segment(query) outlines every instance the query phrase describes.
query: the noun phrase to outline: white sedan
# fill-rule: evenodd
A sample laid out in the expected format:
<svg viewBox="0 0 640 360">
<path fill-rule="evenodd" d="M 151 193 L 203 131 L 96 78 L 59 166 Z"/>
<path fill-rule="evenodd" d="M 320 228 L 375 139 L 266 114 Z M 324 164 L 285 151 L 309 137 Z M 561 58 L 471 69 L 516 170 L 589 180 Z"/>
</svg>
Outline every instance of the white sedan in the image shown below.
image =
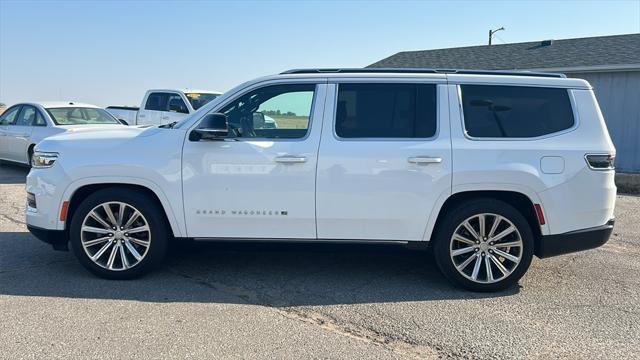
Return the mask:
<svg viewBox="0 0 640 360">
<path fill-rule="evenodd" d="M 40 141 L 46 137 L 64 132 L 100 129 L 106 129 L 125 126 L 108 112 L 101 108 L 94 105 L 70 102 L 41 102 L 39 103 L 19 103 L 7 109 L 0 117 L 0 159 L 30 165 L 34 146 Z"/>
</svg>

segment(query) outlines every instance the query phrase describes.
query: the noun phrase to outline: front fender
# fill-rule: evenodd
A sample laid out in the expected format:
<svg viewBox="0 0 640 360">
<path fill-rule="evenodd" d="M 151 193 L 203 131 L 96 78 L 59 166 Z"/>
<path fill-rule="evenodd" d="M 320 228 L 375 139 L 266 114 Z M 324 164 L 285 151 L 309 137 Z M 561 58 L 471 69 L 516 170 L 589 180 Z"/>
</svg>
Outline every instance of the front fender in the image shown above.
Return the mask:
<svg viewBox="0 0 640 360">
<path fill-rule="evenodd" d="M 174 209 L 171 202 L 160 186 L 150 180 L 136 177 L 118 176 L 97 176 L 95 177 L 87 177 L 75 180 L 67 186 L 63 194 L 62 201 L 69 201 L 73 195 L 79 189 L 85 186 L 90 185 L 116 184 L 131 185 L 136 185 L 144 187 L 150 190 L 156 195 L 160 202 L 166 215 L 175 237 L 183 237 L 186 233 L 185 224 L 178 219 L 183 219 L 183 216 L 176 216 L 183 209 Z M 58 221 L 57 226 L 57 230 L 65 230 L 65 221 Z M 57 213 L 59 214 L 62 206 L 61 202 Z"/>
</svg>

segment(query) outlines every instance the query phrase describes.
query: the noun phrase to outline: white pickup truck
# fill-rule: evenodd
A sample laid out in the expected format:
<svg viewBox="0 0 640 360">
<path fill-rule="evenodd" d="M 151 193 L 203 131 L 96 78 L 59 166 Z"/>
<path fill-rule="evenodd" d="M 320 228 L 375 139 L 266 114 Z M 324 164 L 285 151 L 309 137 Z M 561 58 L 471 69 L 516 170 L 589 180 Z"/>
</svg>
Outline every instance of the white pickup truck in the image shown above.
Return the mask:
<svg viewBox="0 0 640 360">
<path fill-rule="evenodd" d="M 128 125 L 162 125 L 179 121 L 220 95 L 220 92 L 204 90 L 197 90 L 187 89 L 183 90 L 167 89 L 153 89 L 147 91 L 142 101 L 140 108 L 121 106 L 110 106 L 105 109 L 120 120 L 124 120 Z"/>
</svg>

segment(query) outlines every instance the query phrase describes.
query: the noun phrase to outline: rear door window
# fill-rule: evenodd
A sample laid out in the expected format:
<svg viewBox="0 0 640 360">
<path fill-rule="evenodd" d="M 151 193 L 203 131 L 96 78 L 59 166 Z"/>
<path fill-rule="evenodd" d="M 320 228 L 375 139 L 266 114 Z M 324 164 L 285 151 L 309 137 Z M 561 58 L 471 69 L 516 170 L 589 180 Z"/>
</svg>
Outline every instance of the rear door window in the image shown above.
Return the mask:
<svg viewBox="0 0 640 360">
<path fill-rule="evenodd" d="M 527 138 L 543 136 L 571 128 L 575 122 L 571 103 L 567 89 L 517 86 L 473 85 L 461 85 L 464 119 L 466 132 L 470 137 L 485 138 Z"/>
<path fill-rule="evenodd" d="M 36 119 L 36 110 L 34 107 L 30 106 L 23 106 L 21 111 L 16 120 L 15 123 L 16 126 L 32 126 Z"/>
<path fill-rule="evenodd" d="M 436 84 L 384 84 L 366 83 L 360 84 L 346 83 L 339 85 L 336 112 L 336 134 L 342 138 L 429 138 L 435 135 L 437 124 L 436 97 Z"/>
<path fill-rule="evenodd" d="M 168 105 L 168 101 L 171 94 L 169 93 L 156 92 L 149 94 L 145 106 L 145 110 L 163 111 L 167 111 Z"/>
</svg>

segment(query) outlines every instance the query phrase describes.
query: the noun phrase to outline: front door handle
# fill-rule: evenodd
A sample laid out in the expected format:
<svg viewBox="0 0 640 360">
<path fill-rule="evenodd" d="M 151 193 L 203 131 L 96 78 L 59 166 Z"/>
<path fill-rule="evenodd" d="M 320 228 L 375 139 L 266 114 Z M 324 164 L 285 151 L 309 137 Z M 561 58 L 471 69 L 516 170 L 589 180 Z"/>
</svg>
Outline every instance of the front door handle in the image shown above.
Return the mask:
<svg viewBox="0 0 640 360">
<path fill-rule="evenodd" d="M 304 163 L 308 160 L 305 156 L 301 156 L 283 155 L 285 156 L 280 156 L 275 158 L 275 161 L 279 163 L 289 164 L 298 163 Z"/>
<path fill-rule="evenodd" d="M 169 116 L 164 116 L 163 115 L 162 120 L 168 120 L 169 118 Z"/>
<path fill-rule="evenodd" d="M 419 156 L 413 156 L 415 157 L 410 157 L 407 159 L 409 163 L 416 164 L 438 164 L 442 162 L 442 158 L 440 157 Z"/>
</svg>

